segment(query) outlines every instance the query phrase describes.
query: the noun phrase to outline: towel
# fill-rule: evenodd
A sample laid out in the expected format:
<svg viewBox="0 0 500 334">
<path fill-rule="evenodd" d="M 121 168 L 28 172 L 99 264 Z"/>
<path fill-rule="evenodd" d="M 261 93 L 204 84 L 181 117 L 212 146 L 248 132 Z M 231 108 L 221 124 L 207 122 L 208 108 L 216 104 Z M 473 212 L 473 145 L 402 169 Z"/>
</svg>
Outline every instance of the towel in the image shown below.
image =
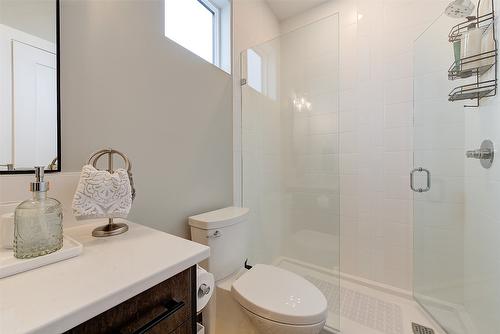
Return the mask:
<svg viewBox="0 0 500 334">
<path fill-rule="evenodd" d="M 74 216 L 78 220 L 101 218 L 126 218 L 131 208 L 132 200 L 132 190 L 128 172 L 124 169 L 118 169 L 112 173 L 105 171 L 98 170 L 91 165 L 85 165 L 82 170 L 79 182 L 73 200 L 72 207 Z"/>
</svg>

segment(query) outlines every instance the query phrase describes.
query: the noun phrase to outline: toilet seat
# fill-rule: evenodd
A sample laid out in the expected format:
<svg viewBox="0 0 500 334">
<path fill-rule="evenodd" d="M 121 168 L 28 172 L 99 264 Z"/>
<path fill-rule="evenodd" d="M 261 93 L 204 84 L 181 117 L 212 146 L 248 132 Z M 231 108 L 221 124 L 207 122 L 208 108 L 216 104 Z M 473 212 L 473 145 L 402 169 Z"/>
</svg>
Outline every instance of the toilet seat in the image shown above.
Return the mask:
<svg viewBox="0 0 500 334">
<path fill-rule="evenodd" d="M 277 267 L 268 265 L 258 264 L 240 277 L 232 284 L 232 293 L 234 297 L 242 307 L 255 314 L 263 318 L 280 323 L 294 325 L 308 325 L 317 324 L 325 321 L 327 314 L 327 302 L 323 294 L 311 283 L 302 277 L 293 273 Z"/>
</svg>

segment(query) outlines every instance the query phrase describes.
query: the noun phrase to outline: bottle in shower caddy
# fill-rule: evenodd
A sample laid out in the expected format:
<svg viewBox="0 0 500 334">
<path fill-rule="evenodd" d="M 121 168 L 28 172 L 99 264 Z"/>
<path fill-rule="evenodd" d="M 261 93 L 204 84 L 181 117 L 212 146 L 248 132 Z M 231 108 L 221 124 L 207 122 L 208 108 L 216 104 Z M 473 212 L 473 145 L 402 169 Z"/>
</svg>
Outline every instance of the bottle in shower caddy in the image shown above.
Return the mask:
<svg viewBox="0 0 500 334">
<path fill-rule="evenodd" d="M 14 256 L 21 259 L 32 258 L 48 254 L 58 250 L 63 246 L 62 205 L 58 200 L 47 197 L 47 192 L 49 189 L 49 183 L 44 180 L 44 167 L 35 167 L 35 182 L 30 183 L 30 190 L 33 194 L 31 199 L 25 201 L 18 205 L 15 211 L 14 246 Z"/>
<path fill-rule="evenodd" d="M 461 70 L 471 70 L 481 66 L 480 53 L 481 55 L 481 44 L 484 28 L 478 26 L 477 22 L 474 22 L 475 18 L 471 19 L 467 18 L 472 22 L 468 26 L 466 32 L 462 33 L 461 42 L 461 50 L 462 66 Z"/>
</svg>

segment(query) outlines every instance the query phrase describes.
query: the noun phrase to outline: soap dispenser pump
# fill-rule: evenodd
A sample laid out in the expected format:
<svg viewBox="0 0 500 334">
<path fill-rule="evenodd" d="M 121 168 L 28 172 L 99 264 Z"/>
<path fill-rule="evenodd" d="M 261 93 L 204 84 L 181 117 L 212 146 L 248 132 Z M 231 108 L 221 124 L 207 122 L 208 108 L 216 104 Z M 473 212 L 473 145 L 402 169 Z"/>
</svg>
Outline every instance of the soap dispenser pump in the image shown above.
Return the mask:
<svg viewBox="0 0 500 334">
<path fill-rule="evenodd" d="M 18 205 L 15 211 L 14 246 L 14 256 L 21 259 L 36 257 L 54 252 L 60 249 L 63 245 L 62 210 L 62 206 L 60 202 L 55 199 L 47 197 L 47 192 L 49 189 L 49 182 L 44 180 L 44 167 L 35 167 L 35 182 L 30 182 L 30 190 L 33 194 L 31 199 L 25 201 Z"/>
</svg>

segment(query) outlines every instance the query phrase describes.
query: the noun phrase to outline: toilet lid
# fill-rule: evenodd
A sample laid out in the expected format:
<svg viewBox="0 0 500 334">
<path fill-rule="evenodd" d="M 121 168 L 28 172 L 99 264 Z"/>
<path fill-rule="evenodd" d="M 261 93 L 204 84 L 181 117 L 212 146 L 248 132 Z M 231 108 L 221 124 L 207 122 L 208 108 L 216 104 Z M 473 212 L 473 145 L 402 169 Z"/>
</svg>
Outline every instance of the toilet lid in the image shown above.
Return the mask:
<svg viewBox="0 0 500 334">
<path fill-rule="evenodd" d="M 251 312 L 264 318 L 277 322 L 295 325 L 308 325 L 320 323 L 326 319 L 327 306 L 327 302 L 323 294 L 311 283 L 302 277 L 291 272 L 272 266 L 259 264 L 254 267 L 235 281 L 232 286 L 232 292 L 235 299 L 245 308 Z"/>
</svg>

